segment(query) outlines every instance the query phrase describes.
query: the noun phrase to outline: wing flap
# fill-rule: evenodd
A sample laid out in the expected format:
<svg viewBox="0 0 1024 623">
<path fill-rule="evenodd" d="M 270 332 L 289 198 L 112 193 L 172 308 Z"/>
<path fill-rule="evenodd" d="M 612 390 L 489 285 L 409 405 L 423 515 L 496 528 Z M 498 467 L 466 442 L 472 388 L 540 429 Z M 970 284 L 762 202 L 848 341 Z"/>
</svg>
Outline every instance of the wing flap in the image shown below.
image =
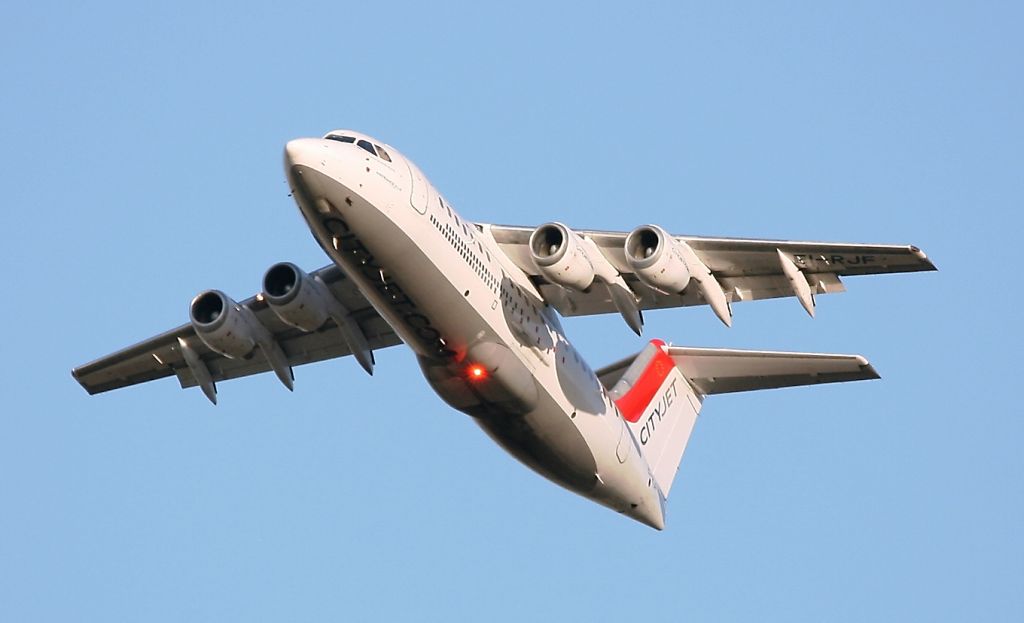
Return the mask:
<svg viewBox="0 0 1024 623">
<path fill-rule="evenodd" d="M 543 298 L 565 317 L 593 315 L 617 311 L 606 288 L 593 288 L 588 292 L 571 292 L 542 280 L 538 277 L 535 281 Z M 721 282 L 730 303 L 788 297 L 794 296 L 792 289 L 785 276 L 779 275 L 723 278 Z M 633 275 L 625 275 L 625 281 L 637 296 L 640 309 L 651 310 L 704 305 L 705 301 L 696 288 L 677 295 L 666 295 L 650 288 L 636 279 Z M 807 276 L 814 295 L 845 292 L 846 288 L 837 274 L 823 273 Z"/>
</svg>

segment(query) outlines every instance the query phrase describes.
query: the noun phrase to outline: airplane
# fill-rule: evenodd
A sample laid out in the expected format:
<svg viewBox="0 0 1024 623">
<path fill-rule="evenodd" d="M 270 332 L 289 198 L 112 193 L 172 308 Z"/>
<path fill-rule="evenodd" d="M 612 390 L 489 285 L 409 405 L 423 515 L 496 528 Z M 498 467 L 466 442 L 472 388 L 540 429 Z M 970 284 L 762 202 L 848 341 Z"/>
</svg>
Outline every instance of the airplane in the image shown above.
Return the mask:
<svg viewBox="0 0 1024 623">
<path fill-rule="evenodd" d="M 722 393 L 880 378 L 864 356 L 684 347 L 653 339 L 637 353 L 595 371 L 571 344 L 559 318 L 616 312 L 634 333 L 641 335 L 644 310 L 705 305 L 727 326 L 732 325 L 734 303 L 793 296 L 813 318 L 816 295 L 845 291 L 841 276 L 937 270 L 922 250 L 910 245 L 846 244 L 670 235 L 658 225 L 643 225 L 630 232 L 575 230 L 557 221 L 531 228 L 466 221 L 411 160 L 389 145 L 353 130 L 335 130 L 320 138 L 299 138 L 285 144 L 284 163 L 291 194 L 315 239 L 332 263 L 309 273 L 288 261 L 273 265 L 264 273 L 261 292 L 239 303 L 219 290 L 204 290 L 190 302 L 188 323 L 72 370 L 73 376 L 90 395 L 174 375 L 183 388 L 196 386 L 216 405 L 218 382 L 271 370 L 290 391 L 294 366 L 349 355 L 372 376 L 375 351 L 403 343 L 413 350 L 429 386 L 451 407 L 469 415 L 500 447 L 542 476 L 575 493 L 658 530 L 664 529 L 666 500 L 705 397 Z"/>
</svg>

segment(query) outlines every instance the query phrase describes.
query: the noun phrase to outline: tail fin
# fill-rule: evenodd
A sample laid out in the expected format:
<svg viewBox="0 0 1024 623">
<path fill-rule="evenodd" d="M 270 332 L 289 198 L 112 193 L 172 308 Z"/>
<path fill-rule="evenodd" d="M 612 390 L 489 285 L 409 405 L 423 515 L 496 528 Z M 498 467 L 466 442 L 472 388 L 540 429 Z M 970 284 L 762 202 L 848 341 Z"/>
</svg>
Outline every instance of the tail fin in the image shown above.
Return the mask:
<svg viewBox="0 0 1024 623">
<path fill-rule="evenodd" d="M 653 477 L 663 496 L 667 497 L 686 446 L 701 408 L 701 401 L 667 352 L 664 342 L 655 340 L 642 350 L 618 379 L 610 393 L 651 470 Z"/>
<path fill-rule="evenodd" d="M 628 358 L 598 371 L 598 376 L 609 391 L 646 461 L 663 496 L 667 497 L 705 396 L 711 394 L 879 378 L 872 366 L 862 356 L 720 349 L 670 347 L 655 339 L 634 358 Z"/>
</svg>

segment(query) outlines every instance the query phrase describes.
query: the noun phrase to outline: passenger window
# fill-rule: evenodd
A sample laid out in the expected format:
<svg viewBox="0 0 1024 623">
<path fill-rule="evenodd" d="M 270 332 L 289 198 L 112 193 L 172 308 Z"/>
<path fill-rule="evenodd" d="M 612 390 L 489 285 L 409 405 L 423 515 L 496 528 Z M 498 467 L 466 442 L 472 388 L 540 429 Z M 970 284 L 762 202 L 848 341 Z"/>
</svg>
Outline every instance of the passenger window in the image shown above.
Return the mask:
<svg viewBox="0 0 1024 623">
<path fill-rule="evenodd" d="M 374 150 L 373 145 L 367 141 L 363 140 L 358 140 L 357 145 L 373 155 L 377 157 L 377 153 Z"/>
<path fill-rule="evenodd" d="M 384 149 L 378 145 L 374 145 L 380 157 L 384 160 L 388 162 L 392 162 L 392 160 L 388 153 Z"/>
<path fill-rule="evenodd" d="M 329 140 L 333 140 L 345 143 L 355 143 L 355 138 L 353 137 L 336 135 L 332 134 L 324 137 Z"/>
</svg>

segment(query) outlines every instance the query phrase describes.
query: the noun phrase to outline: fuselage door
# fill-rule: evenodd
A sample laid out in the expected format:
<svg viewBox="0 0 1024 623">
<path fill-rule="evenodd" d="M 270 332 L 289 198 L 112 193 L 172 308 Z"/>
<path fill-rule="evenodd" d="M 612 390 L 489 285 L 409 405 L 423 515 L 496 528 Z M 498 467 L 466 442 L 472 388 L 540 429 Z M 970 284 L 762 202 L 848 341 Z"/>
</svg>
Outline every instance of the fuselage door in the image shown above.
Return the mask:
<svg viewBox="0 0 1024 623">
<path fill-rule="evenodd" d="M 412 207 L 420 214 L 425 214 L 427 209 L 428 199 L 428 186 L 425 177 L 416 166 L 411 161 L 406 158 L 407 165 L 410 173 L 410 186 L 411 190 L 410 201 Z"/>
</svg>

